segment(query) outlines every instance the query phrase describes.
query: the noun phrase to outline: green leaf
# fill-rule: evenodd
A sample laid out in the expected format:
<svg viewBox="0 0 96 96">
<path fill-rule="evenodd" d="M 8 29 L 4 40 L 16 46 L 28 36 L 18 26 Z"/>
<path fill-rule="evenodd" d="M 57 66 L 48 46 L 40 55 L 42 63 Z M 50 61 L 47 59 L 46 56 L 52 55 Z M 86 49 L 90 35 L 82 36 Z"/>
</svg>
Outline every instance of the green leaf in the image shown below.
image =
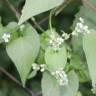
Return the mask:
<svg viewBox="0 0 96 96">
<path fill-rule="evenodd" d="M 93 94 L 96 94 L 96 88 L 95 86 L 92 90 Z"/>
<path fill-rule="evenodd" d="M 18 24 L 15 22 L 10 22 L 6 27 L 7 30 L 9 31 L 16 31 L 17 29 L 18 28 L 19 28 Z M 10 32 L 10 33 L 11 33 L 12 32 Z"/>
<path fill-rule="evenodd" d="M 96 0 L 89 0 L 89 3 L 92 3 L 94 7 L 95 4 L 96 6 Z M 88 2 L 88 1 L 87 0 L 87 2 Z"/>
<path fill-rule="evenodd" d="M 45 53 L 45 60 L 49 70 L 51 71 L 55 71 L 61 68 L 64 68 L 66 64 L 67 60 L 67 54 L 65 46 L 63 46 L 58 52 L 54 52 L 53 48 L 52 47 L 48 47 Z"/>
<path fill-rule="evenodd" d="M 19 24 L 21 24 L 30 18 L 41 13 L 49 10 L 62 4 L 64 0 L 50 0 L 52 1 L 48 0 L 26 0 L 26 2 L 24 8 L 23 8 L 21 17 L 19 21 Z"/>
<path fill-rule="evenodd" d="M 45 57 L 45 51 L 43 50 L 42 49 L 41 47 L 38 55 L 37 62 L 39 64 L 45 64 L 45 60 L 44 55 Z"/>
<path fill-rule="evenodd" d="M 96 19 L 92 17 L 96 17 L 96 13 L 90 8 L 83 6 L 79 9 L 81 10 L 79 12 L 76 16 L 76 18 L 73 24 L 73 29 L 76 25 L 76 23 L 80 20 L 78 18 L 82 17 L 83 18 L 84 18 L 85 23 L 89 28 L 93 28 L 96 29 L 95 24 L 96 26 Z"/>
<path fill-rule="evenodd" d="M 40 36 L 41 47 L 44 51 L 45 50 L 47 49 L 49 45 L 50 35 L 52 34 L 51 30 L 46 30 L 48 31 L 43 32 Z M 56 32 L 54 28 L 52 31 L 56 34 Z"/>
<path fill-rule="evenodd" d="M 83 47 L 86 57 L 88 65 L 90 76 L 92 80 L 92 84 L 94 88 L 96 85 L 96 31 L 94 30 L 90 30 L 91 33 L 84 36 L 83 39 Z"/>
<path fill-rule="evenodd" d="M 71 58 L 70 63 L 74 70 L 76 70 L 76 72 L 78 75 L 80 83 L 82 83 L 90 81 L 90 79 L 88 67 L 86 63 L 85 61 L 84 63 L 84 59 L 80 59 L 82 58 L 77 55 L 73 55 L 72 60 Z"/>
<path fill-rule="evenodd" d="M 33 70 L 35 71 L 33 71 L 29 74 L 28 79 L 31 79 L 35 77 L 37 73 L 37 71 Z"/>
<path fill-rule="evenodd" d="M 8 54 L 10 58 L 11 58 L 15 65 L 20 75 L 22 83 L 23 83 L 24 86 L 28 75 L 31 68 L 31 66 L 34 61 L 35 60 L 39 50 L 40 44 L 39 36 L 38 35 L 35 29 L 33 28 L 29 25 L 27 25 L 25 29 L 22 33 L 23 36 L 21 36 L 15 40 L 11 41 L 6 48 Z"/>
<path fill-rule="evenodd" d="M 55 78 L 52 76 L 47 72 L 46 71 L 43 75 L 42 84 L 42 88 L 43 96 L 76 96 L 77 91 L 79 86 L 78 83 L 79 83 L 78 80 L 77 76 L 74 71 L 72 71 L 68 74 L 69 84 L 64 86 L 59 86 Z"/>
<path fill-rule="evenodd" d="M 82 96 L 81 92 L 79 92 L 75 95 L 78 96 Z"/>
<path fill-rule="evenodd" d="M 74 53 L 79 55 L 80 56 L 84 55 L 83 54 L 82 41 L 82 36 L 81 35 L 77 37 L 75 36 L 73 36 L 71 41 L 73 50 Z"/>
</svg>

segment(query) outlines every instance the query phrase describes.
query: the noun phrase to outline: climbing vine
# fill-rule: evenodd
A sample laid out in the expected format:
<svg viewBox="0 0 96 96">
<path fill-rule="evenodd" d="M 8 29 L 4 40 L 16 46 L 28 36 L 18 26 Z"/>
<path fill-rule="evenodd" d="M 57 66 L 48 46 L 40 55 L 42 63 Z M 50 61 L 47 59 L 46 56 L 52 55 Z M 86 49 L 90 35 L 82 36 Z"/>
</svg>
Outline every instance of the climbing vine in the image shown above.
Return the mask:
<svg viewBox="0 0 96 96">
<path fill-rule="evenodd" d="M 0 95 L 5 96 L 29 96 L 27 95 L 34 96 L 95 96 L 96 92 L 96 35 L 96 26 L 95 28 L 96 22 L 96 0 L 1 0 L 0 3 L 0 73 Z"/>
</svg>

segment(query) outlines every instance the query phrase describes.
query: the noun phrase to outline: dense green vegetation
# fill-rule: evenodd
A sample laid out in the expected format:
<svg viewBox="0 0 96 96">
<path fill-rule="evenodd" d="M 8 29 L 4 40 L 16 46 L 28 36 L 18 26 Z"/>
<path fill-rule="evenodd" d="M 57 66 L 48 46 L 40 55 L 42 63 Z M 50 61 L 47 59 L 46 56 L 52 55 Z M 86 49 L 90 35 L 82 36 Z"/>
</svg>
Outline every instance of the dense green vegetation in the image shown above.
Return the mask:
<svg viewBox="0 0 96 96">
<path fill-rule="evenodd" d="M 0 0 L 0 96 L 95 96 L 96 94 L 96 26 L 95 28 L 96 22 L 96 0 Z"/>
</svg>

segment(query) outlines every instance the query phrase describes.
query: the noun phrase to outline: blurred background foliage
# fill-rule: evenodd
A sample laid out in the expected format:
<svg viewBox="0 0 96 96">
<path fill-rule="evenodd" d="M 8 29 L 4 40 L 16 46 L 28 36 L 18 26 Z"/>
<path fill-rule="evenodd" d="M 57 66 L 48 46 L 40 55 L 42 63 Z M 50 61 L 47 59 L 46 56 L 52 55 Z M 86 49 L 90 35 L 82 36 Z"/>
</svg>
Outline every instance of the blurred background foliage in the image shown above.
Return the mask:
<svg viewBox="0 0 96 96">
<path fill-rule="evenodd" d="M 56 16 L 52 19 L 52 23 L 53 25 L 58 31 L 63 30 L 67 33 L 69 33 L 73 30 L 71 29 L 72 27 L 73 21 L 80 8 L 81 4 L 80 0 L 71 0 L 71 2 Z M 0 71 L 0 96 L 29 96 L 28 92 L 22 88 L 11 79 L 3 73 Z M 13 63 L 8 56 L 5 49 L 5 45 L 4 44 L 0 44 L 0 70 L 1 70 L 2 67 L 8 72 L 12 75 L 19 80 L 20 80 L 18 73 Z M 10 22 L 14 21 L 18 22 L 18 21 L 15 15 L 8 5 L 9 4 L 5 1 L 7 0 L 0 0 L 0 15 L 2 19 L 2 23 L 3 25 L 7 25 Z M 91 84 L 89 82 L 85 82 L 89 80 L 90 80 L 89 76 L 86 75 L 86 69 L 87 71 L 86 67 L 82 66 L 81 68 L 82 70 L 82 67 L 85 68 L 83 71 L 78 71 L 78 74 L 80 78 L 80 87 L 79 89 L 81 90 L 82 96 L 94 96 L 90 90 L 91 88 Z M 73 52 L 75 49 L 74 55 L 72 61 L 73 63 L 72 63 L 75 70 L 78 70 L 78 66 L 81 64 L 77 64 L 77 66 L 74 66 L 73 62 L 74 63 L 78 63 L 80 60 L 81 62 L 80 57 L 82 57 L 82 62 L 84 58 L 84 56 L 82 54 L 80 42 L 80 38 L 77 40 L 73 38 L 72 42 Z M 37 76 L 29 80 L 28 79 L 27 85 L 31 90 L 40 95 L 41 95 L 41 86 L 40 88 L 41 83 L 41 79 L 42 75 L 39 73 Z M 45 12 L 45 13 L 39 15 L 35 17 L 37 22 L 39 22 L 43 29 L 44 28 L 46 31 L 48 28 L 48 18 L 49 12 Z M 15 6 L 16 10 L 21 13 L 21 10 L 25 2 L 25 0 L 9 0 L 11 4 Z M 78 57 L 74 59 L 74 57 Z M 38 28 L 37 30 L 39 31 Z M 87 80 L 86 79 L 87 77 Z"/>
</svg>

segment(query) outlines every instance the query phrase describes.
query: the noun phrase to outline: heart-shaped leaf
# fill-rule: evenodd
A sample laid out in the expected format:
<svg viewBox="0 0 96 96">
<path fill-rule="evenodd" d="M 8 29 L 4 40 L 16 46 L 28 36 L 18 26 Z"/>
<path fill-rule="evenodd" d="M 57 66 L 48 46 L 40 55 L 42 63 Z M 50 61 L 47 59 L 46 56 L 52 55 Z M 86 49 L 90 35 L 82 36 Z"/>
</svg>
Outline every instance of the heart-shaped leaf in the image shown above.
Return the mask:
<svg viewBox="0 0 96 96">
<path fill-rule="evenodd" d="M 77 91 L 79 86 L 78 83 L 79 85 L 79 81 L 77 76 L 75 72 L 73 71 L 71 71 L 68 75 L 69 82 L 68 85 L 62 86 L 58 85 L 58 84 L 55 78 L 52 76 L 47 72 L 46 71 L 43 75 L 42 84 L 42 88 L 43 96 L 76 96 Z"/>
<path fill-rule="evenodd" d="M 21 17 L 19 21 L 19 24 L 21 24 L 30 18 L 41 13 L 49 10 L 53 8 L 58 6 L 63 3 L 64 0 L 26 0 L 26 2 L 24 8 L 23 8 Z"/>
<path fill-rule="evenodd" d="M 96 87 L 96 31 L 94 30 L 90 30 L 91 33 L 90 34 L 86 34 L 83 38 L 83 47 L 86 57 L 88 65 L 89 71 L 92 81 L 93 88 L 94 87 Z"/>
<path fill-rule="evenodd" d="M 24 86 L 28 75 L 31 68 L 31 66 L 34 61 L 35 60 L 39 50 L 40 44 L 39 36 L 38 35 L 35 29 L 33 28 L 29 25 L 27 26 L 26 26 L 25 30 L 21 33 L 24 35 L 10 42 L 6 48 L 8 54 L 10 58 L 11 58 L 15 65 L 20 75 L 22 83 L 23 83 Z"/>
<path fill-rule="evenodd" d="M 67 54 L 65 46 L 63 46 L 58 52 L 54 52 L 53 48 L 51 47 L 47 48 L 46 52 L 45 53 L 45 60 L 49 70 L 51 71 L 55 71 L 61 68 L 64 68 L 66 64 L 67 60 Z"/>
</svg>

